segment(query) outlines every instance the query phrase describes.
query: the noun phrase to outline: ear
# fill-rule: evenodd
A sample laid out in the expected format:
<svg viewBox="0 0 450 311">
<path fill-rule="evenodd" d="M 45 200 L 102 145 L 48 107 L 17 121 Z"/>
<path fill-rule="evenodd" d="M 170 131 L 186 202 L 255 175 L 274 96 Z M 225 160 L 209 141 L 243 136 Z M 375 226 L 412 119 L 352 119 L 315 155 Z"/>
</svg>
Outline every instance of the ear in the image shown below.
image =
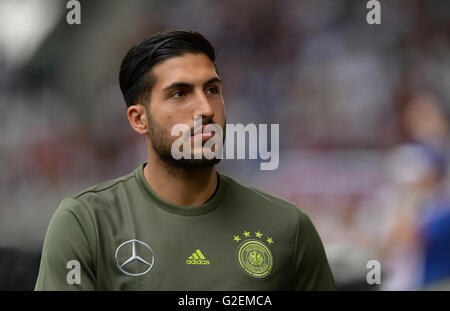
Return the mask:
<svg viewBox="0 0 450 311">
<path fill-rule="evenodd" d="M 127 110 L 127 114 L 129 122 L 132 128 L 138 133 L 144 135 L 148 133 L 148 122 L 146 114 L 145 106 L 141 104 L 136 104 L 138 105 L 133 105 L 128 108 Z"/>
</svg>

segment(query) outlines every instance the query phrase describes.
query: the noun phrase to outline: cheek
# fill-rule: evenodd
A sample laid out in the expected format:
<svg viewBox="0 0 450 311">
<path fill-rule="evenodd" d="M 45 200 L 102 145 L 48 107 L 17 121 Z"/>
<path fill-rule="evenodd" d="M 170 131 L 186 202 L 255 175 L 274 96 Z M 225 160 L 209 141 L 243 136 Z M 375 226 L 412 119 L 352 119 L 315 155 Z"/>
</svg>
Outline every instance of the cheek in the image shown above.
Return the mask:
<svg viewBox="0 0 450 311">
<path fill-rule="evenodd" d="M 225 116 L 226 118 L 224 103 L 223 105 L 223 101 L 222 100 L 218 106 L 217 110 L 215 114 L 216 118 L 216 122 L 214 123 L 223 124 L 225 121 Z"/>
<path fill-rule="evenodd" d="M 173 121 L 173 113 L 172 113 L 169 111 L 161 111 L 161 110 L 157 112 L 159 113 L 155 113 L 153 116 L 156 122 L 158 122 L 160 125 L 161 126 L 166 128 L 167 127 L 171 126 Z"/>
<path fill-rule="evenodd" d="M 168 134 L 171 135 L 172 129 L 177 125 L 181 124 L 185 124 L 189 126 L 189 120 L 187 123 L 185 119 L 177 118 L 178 117 L 171 115 L 173 116 L 167 116 L 161 120 L 161 125 L 165 127 L 167 131 Z M 177 136 L 171 136 L 171 140 L 175 140 L 179 138 L 183 135 L 180 131 Z"/>
</svg>

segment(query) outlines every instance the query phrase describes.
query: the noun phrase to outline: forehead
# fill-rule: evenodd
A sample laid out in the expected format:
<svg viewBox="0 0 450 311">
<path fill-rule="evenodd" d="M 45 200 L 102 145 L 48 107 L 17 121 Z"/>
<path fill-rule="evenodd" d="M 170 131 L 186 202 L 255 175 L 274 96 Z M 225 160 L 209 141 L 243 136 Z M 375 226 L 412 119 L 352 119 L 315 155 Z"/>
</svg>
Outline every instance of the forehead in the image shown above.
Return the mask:
<svg viewBox="0 0 450 311">
<path fill-rule="evenodd" d="M 183 82 L 191 84 L 201 84 L 214 77 L 218 77 L 214 64 L 211 61 L 205 54 L 201 53 L 198 54 L 189 53 L 179 56 L 172 57 L 159 63 L 153 67 L 151 73 L 158 79 L 154 87 L 155 89 L 162 88 L 174 82 Z"/>
</svg>

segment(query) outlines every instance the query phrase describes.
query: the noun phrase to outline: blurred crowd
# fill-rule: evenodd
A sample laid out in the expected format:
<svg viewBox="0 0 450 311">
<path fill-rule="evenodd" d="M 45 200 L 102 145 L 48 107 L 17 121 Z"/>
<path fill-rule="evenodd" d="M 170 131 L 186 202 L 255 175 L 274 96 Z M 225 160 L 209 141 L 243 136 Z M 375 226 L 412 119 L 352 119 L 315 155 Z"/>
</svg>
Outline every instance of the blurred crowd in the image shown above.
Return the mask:
<svg viewBox="0 0 450 311">
<path fill-rule="evenodd" d="M 237 179 L 295 202 L 310 215 L 322 237 L 339 289 L 413 290 L 418 289 L 450 289 L 450 219 L 449 164 L 450 60 L 450 1 L 381 1 L 381 25 L 367 25 L 365 1 L 305 0 L 193 1 L 81 1 L 81 25 L 67 25 L 65 1 L 50 0 L 4 1 L 0 6 L 1 16 L 15 21 L 15 28 L 0 31 L 0 117 L 0 246 L 40 251 L 48 222 L 62 198 L 105 180 L 126 174 L 146 158 L 144 141 L 131 130 L 126 119 L 124 102 L 118 86 L 118 73 L 121 60 L 133 43 L 154 32 L 175 29 L 194 29 L 204 34 L 216 48 L 218 69 L 224 84 L 224 97 L 228 123 L 280 123 L 280 167 L 275 171 L 258 171 L 259 160 L 224 160 L 218 168 Z M 38 35 L 17 26 L 35 21 L 37 30 L 44 19 L 53 21 L 31 52 L 21 57 L 12 57 L 21 50 L 31 51 L 30 41 Z M 382 270 L 381 284 L 372 287 L 366 283 L 367 260 L 379 260 Z M 21 47 L 13 54 L 6 52 L 12 43 Z M 0 260 L 0 286 L 5 267 Z"/>
</svg>

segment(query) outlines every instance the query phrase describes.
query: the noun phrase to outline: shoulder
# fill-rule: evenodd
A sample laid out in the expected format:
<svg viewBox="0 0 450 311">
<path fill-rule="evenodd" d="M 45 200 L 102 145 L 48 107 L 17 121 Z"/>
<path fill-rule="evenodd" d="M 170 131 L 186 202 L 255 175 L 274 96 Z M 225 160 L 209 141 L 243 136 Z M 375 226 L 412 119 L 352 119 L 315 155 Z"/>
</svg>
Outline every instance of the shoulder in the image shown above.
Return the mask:
<svg viewBox="0 0 450 311">
<path fill-rule="evenodd" d="M 295 203 L 288 200 L 242 183 L 222 173 L 227 182 L 227 193 L 232 197 L 236 198 L 238 201 L 258 209 L 258 213 L 267 213 L 271 214 L 274 213 L 281 217 L 284 215 L 291 220 L 302 221 L 309 216 Z"/>
<path fill-rule="evenodd" d="M 55 212 L 56 215 L 61 215 L 63 214 L 77 218 L 81 222 L 81 217 L 85 220 L 95 218 L 95 214 L 107 211 L 113 212 L 115 206 L 120 206 L 127 197 L 130 192 L 135 192 L 138 185 L 136 181 L 135 173 L 134 171 L 126 175 L 116 178 L 94 185 L 63 199 Z"/>
<path fill-rule="evenodd" d="M 90 206 L 97 203 L 106 202 L 113 202 L 117 200 L 117 197 L 123 196 L 127 191 L 132 191 L 138 187 L 136 179 L 135 173 L 134 171 L 126 175 L 113 179 L 94 185 L 79 192 L 74 194 L 68 198 L 64 199 L 69 202 L 78 202 L 86 206 Z"/>
<path fill-rule="evenodd" d="M 128 184 L 134 180 L 135 176 L 134 171 L 126 175 L 113 179 L 94 185 L 86 189 L 71 196 L 71 197 L 75 199 L 79 199 L 91 194 L 104 195 L 108 193 L 108 192 L 112 192 L 116 191 L 118 187 Z"/>
</svg>

